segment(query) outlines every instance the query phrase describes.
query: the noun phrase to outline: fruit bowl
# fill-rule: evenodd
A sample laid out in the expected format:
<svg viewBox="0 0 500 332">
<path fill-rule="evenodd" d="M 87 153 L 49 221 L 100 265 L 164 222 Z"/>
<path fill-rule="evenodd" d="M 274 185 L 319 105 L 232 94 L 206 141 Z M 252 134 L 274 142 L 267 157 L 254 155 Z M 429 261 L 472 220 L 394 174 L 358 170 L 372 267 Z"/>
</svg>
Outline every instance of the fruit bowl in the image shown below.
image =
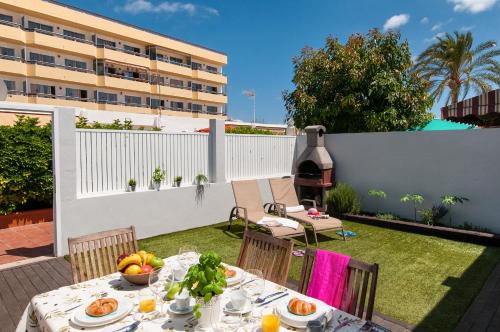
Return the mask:
<svg viewBox="0 0 500 332">
<path fill-rule="evenodd" d="M 122 272 L 120 272 L 120 273 L 124 279 L 125 279 L 129 282 L 136 285 L 147 285 L 149 281 L 149 275 L 153 272 L 148 273 L 134 274 L 126 274 Z M 163 268 L 159 268 L 154 271 L 159 271 Z"/>
</svg>

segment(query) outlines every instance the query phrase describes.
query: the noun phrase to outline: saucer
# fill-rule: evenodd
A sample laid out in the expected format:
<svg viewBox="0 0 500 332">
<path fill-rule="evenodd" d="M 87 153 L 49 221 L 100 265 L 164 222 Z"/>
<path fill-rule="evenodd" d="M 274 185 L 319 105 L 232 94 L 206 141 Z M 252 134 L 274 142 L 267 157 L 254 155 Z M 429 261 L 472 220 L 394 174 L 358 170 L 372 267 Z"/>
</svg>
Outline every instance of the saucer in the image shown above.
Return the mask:
<svg viewBox="0 0 500 332">
<path fill-rule="evenodd" d="M 227 302 L 223 309 L 226 313 L 240 314 L 244 314 L 248 313 L 252 311 L 252 306 L 250 301 L 247 301 L 245 305 L 242 309 L 238 309 L 234 308 L 230 300 L 229 302 Z"/>
<path fill-rule="evenodd" d="M 169 306 L 168 310 L 174 314 L 183 315 L 190 313 L 194 310 L 194 306 L 190 305 L 189 307 L 183 309 L 177 308 L 177 306 L 175 302 Z"/>
</svg>

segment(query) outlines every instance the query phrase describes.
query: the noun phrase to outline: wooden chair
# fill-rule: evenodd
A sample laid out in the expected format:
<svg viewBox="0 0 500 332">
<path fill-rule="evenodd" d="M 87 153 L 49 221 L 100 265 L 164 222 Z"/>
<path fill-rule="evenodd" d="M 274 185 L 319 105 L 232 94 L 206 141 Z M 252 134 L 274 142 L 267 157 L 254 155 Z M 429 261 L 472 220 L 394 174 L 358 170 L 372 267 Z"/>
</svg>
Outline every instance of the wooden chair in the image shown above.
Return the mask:
<svg viewBox="0 0 500 332">
<path fill-rule="evenodd" d="M 116 263 L 118 256 L 124 253 L 133 253 L 138 251 L 138 247 L 134 225 L 127 228 L 118 229 L 96 233 L 75 238 L 68 238 L 68 245 L 72 272 L 73 282 L 77 283 L 117 272 L 117 265 Z"/>
<path fill-rule="evenodd" d="M 244 234 L 243 240 L 237 262 L 237 266 L 245 270 L 252 269 L 257 269 L 262 271 L 265 279 L 281 285 L 286 286 L 288 274 L 290 268 L 293 248 L 293 242 L 285 239 L 279 239 L 265 233 L 246 230 Z"/>
<path fill-rule="evenodd" d="M 360 261 L 351 258 L 347 269 L 346 280 L 344 284 L 342 299 L 344 306 L 340 309 L 362 319 L 371 320 L 373 313 L 378 274 L 378 263 L 370 264 Z M 299 287 L 298 291 L 306 295 L 313 268 L 316 253 L 315 249 L 306 248 Z"/>
</svg>

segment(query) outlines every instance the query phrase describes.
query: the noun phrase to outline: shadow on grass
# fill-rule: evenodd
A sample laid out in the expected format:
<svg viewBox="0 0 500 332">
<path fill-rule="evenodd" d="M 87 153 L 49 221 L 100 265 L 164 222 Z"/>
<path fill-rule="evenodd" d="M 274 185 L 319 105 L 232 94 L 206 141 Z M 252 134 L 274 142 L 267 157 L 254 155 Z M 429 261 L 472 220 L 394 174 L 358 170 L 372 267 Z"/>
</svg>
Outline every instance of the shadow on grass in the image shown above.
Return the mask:
<svg viewBox="0 0 500 332">
<path fill-rule="evenodd" d="M 416 327 L 414 331 L 452 331 L 457 325 L 462 317 L 458 314 L 464 314 L 477 296 L 491 273 L 495 267 L 499 262 L 497 258 L 500 248 L 492 247 L 486 247 L 483 253 L 467 268 L 460 277 L 449 277 L 442 283 L 450 289 L 441 300 Z M 473 320 L 479 322 L 484 325 L 484 329 L 474 329 L 474 331 L 486 331 L 489 322 L 493 316 L 498 306 L 486 306 L 481 312 L 477 312 L 477 316 L 472 317 Z M 497 304 L 500 300 L 496 300 Z M 493 294 L 490 296 L 497 296 Z"/>
</svg>

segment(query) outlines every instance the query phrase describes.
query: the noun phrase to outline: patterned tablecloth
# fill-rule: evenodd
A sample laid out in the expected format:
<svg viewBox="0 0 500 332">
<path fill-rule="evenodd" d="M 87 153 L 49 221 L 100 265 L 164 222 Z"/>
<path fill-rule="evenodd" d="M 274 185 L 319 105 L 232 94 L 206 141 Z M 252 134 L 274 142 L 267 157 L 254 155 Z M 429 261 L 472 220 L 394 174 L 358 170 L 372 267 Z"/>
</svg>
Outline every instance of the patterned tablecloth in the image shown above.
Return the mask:
<svg viewBox="0 0 500 332">
<path fill-rule="evenodd" d="M 25 312 L 26 331 L 60 332 L 85 330 L 114 331 L 134 323 L 137 313 L 138 296 L 139 290 L 145 287 L 133 285 L 122 278 L 118 272 L 110 275 L 80 283 L 64 287 L 33 297 Z M 80 304 L 86 303 L 106 292 L 108 297 L 129 298 L 134 304 L 134 308 L 130 314 L 121 320 L 110 325 L 98 328 L 81 328 L 69 321 L 73 311 L 66 311 Z M 164 310 L 165 316 L 160 319 L 142 321 L 136 331 L 196 331 L 196 324 L 189 320 L 193 315 L 177 315 L 171 314 Z M 355 331 L 387 331 L 341 311 L 333 308 L 333 326 L 326 331 L 346 332 Z M 243 316 L 242 325 L 237 331 L 256 331 L 261 329 L 255 328 L 261 323 Z M 264 295 L 287 289 L 274 283 L 266 281 Z M 288 301 L 293 296 L 299 294 L 292 290 L 287 290 L 291 295 L 271 303 L 269 307 L 275 306 L 281 301 Z M 221 302 L 224 306 L 229 300 L 228 291 L 224 291 Z M 296 331 L 297 329 L 282 324 L 280 331 Z M 164 259 L 166 267 L 174 262 L 175 256 Z M 224 316 L 217 327 L 224 331 L 229 331 L 224 325 Z M 18 331 L 22 330 L 22 326 L 18 326 Z M 170 302 L 166 302 L 164 307 L 168 306 Z M 221 309 L 221 315 L 225 315 Z M 21 321 L 20 325 L 25 323 Z"/>
</svg>

